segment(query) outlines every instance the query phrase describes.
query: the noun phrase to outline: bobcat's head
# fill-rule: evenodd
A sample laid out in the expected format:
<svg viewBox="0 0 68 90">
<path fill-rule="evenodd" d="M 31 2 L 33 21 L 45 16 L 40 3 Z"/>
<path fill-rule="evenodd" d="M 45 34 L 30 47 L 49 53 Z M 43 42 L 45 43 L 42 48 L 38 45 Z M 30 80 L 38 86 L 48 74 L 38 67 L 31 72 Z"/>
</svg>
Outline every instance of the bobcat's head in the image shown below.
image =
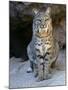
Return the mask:
<svg viewBox="0 0 68 90">
<path fill-rule="evenodd" d="M 45 12 L 37 12 L 34 18 L 33 23 L 33 33 L 37 36 L 41 37 L 45 37 L 49 35 L 52 31 L 52 25 L 51 12 L 51 8 L 49 6 Z"/>
</svg>

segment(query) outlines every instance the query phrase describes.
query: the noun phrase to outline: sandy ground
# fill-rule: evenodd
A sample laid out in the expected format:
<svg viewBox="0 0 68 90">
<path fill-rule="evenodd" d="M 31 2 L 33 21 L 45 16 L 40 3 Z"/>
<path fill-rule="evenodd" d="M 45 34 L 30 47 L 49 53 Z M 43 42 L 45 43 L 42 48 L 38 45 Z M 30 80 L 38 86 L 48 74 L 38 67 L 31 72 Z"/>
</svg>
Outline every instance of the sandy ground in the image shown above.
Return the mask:
<svg viewBox="0 0 68 90">
<path fill-rule="evenodd" d="M 53 70 L 52 74 L 52 78 L 47 80 L 45 80 L 38 82 L 36 80 L 36 78 L 35 78 L 33 73 L 27 73 L 27 70 L 29 66 L 29 61 L 24 62 L 20 62 L 21 60 L 21 58 L 18 58 L 12 57 L 10 60 L 9 75 L 10 78 L 8 79 L 10 80 L 9 83 L 9 88 L 24 88 L 31 87 L 35 87 L 46 86 L 44 87 L 49 86 L 54 86 L 61 85 L 65 85 L 65 49 L 64 51 L 60 51 L 58 59 L 56 63 L 56 66 Z"/>
</svg>

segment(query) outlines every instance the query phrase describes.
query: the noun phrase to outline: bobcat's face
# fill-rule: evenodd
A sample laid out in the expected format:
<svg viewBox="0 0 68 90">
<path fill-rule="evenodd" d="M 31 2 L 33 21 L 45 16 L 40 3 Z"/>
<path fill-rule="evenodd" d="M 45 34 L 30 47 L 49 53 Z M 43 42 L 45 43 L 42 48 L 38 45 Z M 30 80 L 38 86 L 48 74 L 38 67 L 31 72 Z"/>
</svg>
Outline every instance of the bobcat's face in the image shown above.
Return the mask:
<svg viewBox="0 0 68 90">
<path fill-rule="evenodd" d="M 35 35 L 42 37 L 47 36 L 49 36 L 47 35 L 51 32 L 49 31 L 52 30 L 51 24 L 52 26 L 51 22 L 52 24 L 52 22 L 49 14 L 51 14 L 46 11 L 44 14 L 44 12 L 40 12 L 36 15 L 34 20 L 33 23 L 33 28 L 35 32 Z M 51 28 L 51 29 L 50 30 L 50 28 Z"/>
</svg>

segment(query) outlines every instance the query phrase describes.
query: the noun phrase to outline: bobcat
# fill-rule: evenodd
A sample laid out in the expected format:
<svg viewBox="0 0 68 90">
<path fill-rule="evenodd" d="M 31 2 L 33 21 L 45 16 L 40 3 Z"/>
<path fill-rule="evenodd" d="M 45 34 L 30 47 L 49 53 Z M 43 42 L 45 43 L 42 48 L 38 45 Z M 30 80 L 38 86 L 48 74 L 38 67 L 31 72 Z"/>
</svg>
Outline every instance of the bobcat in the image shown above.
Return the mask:
<svg viewBox="0 0 68 90">
<path fill-rule="evenodd" d="M 51 9 L 52 8 L 48 7 L 45 12 L 37 12 L 33 20 L 33 36 L 31 41 L 27 48 L 27 52 L 30 62 L 30 70 L 29 68 L 27 72 L 31 72 L 33 71 L 36 77 L 37 75 L 38 77 L 39 82 L 41 80 L 42 80 L 50 78 L 49 74 L 50 72 L 51 67 L 55 64 L 55 60 L 56 61 L 58 56 L 59 48 L 57 41 L 55 40 L 53 36 L 54 36 L 53 33 L 52 21 L 51 16 Z"/>
</svg>

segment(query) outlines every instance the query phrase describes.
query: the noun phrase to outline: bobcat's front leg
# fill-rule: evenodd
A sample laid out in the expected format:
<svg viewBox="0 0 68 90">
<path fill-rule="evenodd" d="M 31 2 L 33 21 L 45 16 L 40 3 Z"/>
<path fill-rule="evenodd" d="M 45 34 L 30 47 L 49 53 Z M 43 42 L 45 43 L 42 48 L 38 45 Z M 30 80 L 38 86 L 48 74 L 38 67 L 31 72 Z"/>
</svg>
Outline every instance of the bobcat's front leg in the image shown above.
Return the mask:
<svg viewBox="0 0 68 90">
<path fill-rule="evenodd" d="M 50 69 L 50 65 L 49 61 L 45 61 L 44 66 L 44 80 L 47 79 L 51 78 Z"/>
<path fill-rule="evenodd" d="M 34 63 L 33 65 L 34 71 L 33 69 L 34 73 L 34 76 L 37 77 L 38 75 L 38 65 Z"/>
<path fill-rule="evenodd" d="M 43 79 L 43 60 L 41 59 L 39 59 L 38 64 L 38 80 L 36 81 L 42 81 Z"/>
</svg>

